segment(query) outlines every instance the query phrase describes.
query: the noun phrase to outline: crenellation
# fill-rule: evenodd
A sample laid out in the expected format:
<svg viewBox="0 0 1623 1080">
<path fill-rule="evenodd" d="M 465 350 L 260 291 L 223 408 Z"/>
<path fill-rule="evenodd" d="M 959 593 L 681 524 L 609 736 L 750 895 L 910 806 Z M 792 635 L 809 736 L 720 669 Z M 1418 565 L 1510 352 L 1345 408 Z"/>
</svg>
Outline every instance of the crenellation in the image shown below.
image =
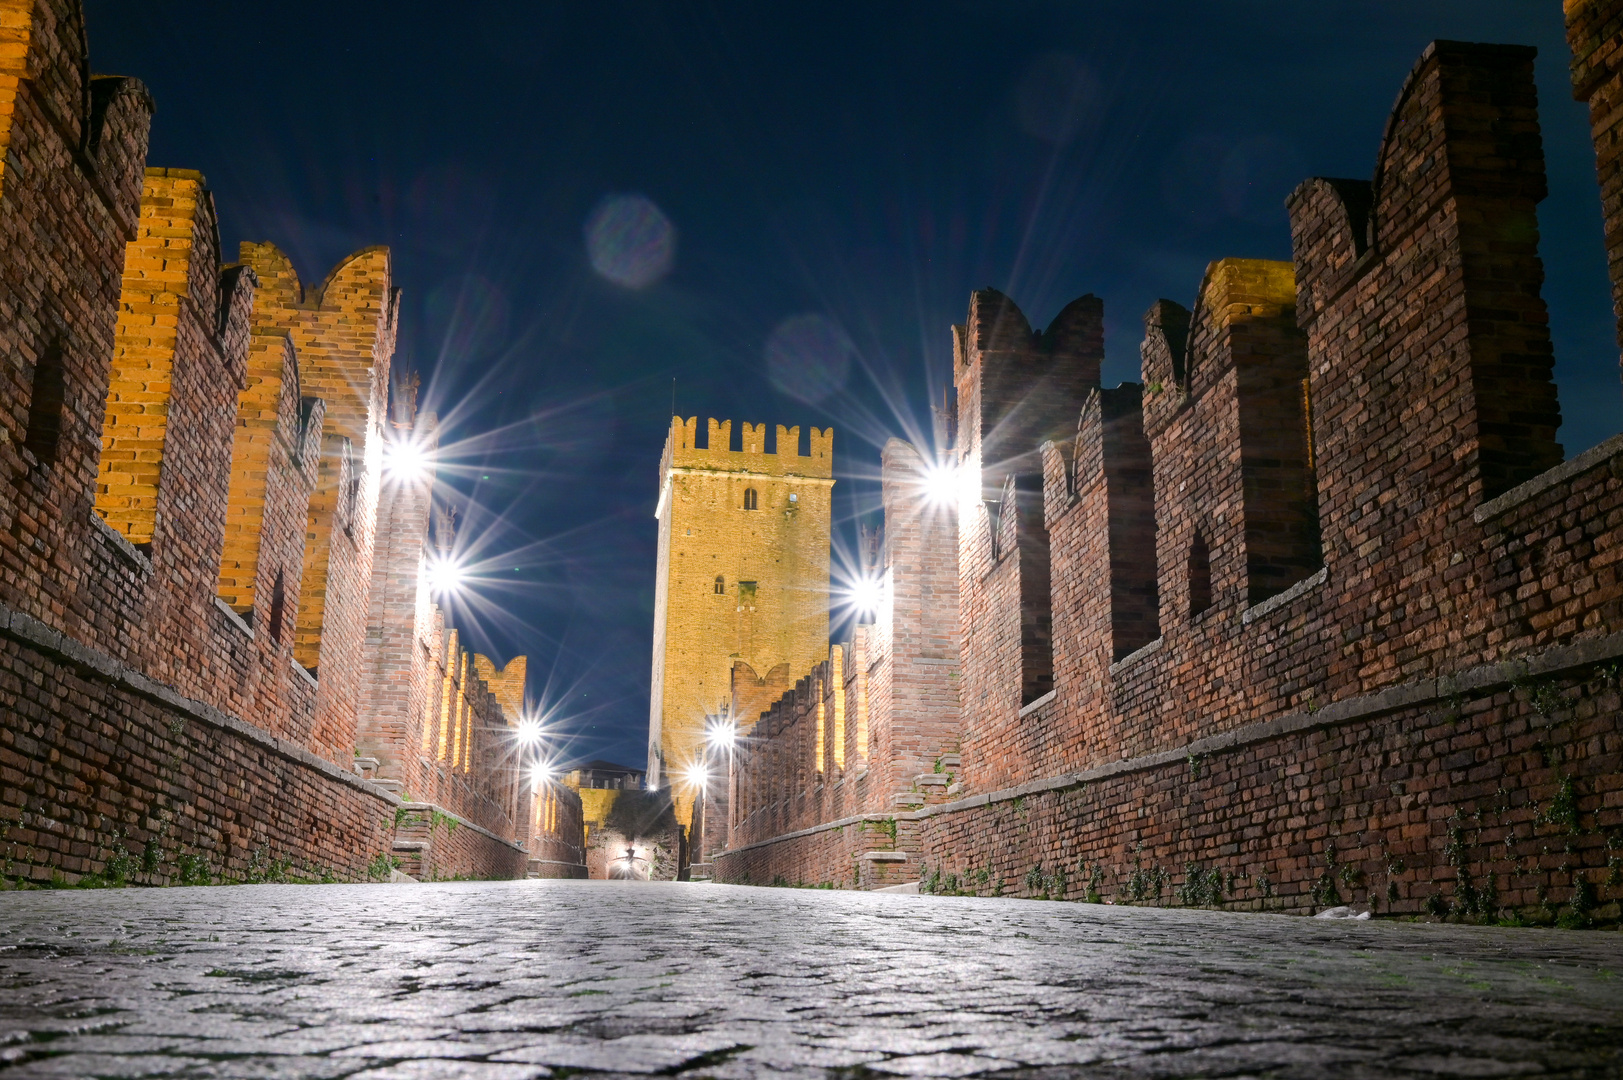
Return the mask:
<svg viewBox="0 0 1623 1080">
<path fill-rule="evenodd" d="M 104 872 L 119 848 L 140 854 L 139 884 L 173 883 L 181 854 L 214 880 L 239 880 L 270 859 L 303 876 L 364 880 L 386 870 L 398 832 L 415 829 L 384 777 L 362 778 L 355 710 L 363 675 L 401 661 L 379 685 L 378 701 L 431 681 L 444 618 L 422 588 L 422 528 L 392 526 L 386 547 L 404 581 L 406 619 L 380 618 L 375 639 L 366 621 L 382 446 L 378 434 L 398 311 L 385 249 L 367 249 L 340 266 L 307 300 L 287 259 L 269 245 L 247 245 L 245 263 L 222 267 L 213 199 L 198 171 L 144 167 L 150 99 L 134 79 L 85 78 L 82 10 L 76 0 L 0 0 L 0 346 L 12 356 L 0 418 L 0 646 L 0 772 L 36 779 L 0 795 L 0 835 L 9 875 L 40 883 Z M 476 826 L 411 849 L 424 873 L 511 877 L 527 872 L 531 839 L 556 853 L 579 849 L 580 816 L 557 798 L 543 823 L 503 744 L 522 699 L 523 658 L 509 662 L 493 690 L 458 658 L 458 754 L 422 809 Z M 323 603 L 318 672 L 296 662 L 298 619 L 312 589 Z M 307 558 L 306 537 L 335 524 L 348 534 L 339 557 Z"/>
<path fill-rule="evenodd" d="M 846 677 L 870 675 L 876 760 L 859 801 L 804 800 L 787 816 L 748 811 L 805 762 L 801 699 L 783 698 L 735 782 L 743 802 L 729 850 L 714 857 L 718 879 L 869 888 L 909 880 L 979 893 L 1309 913 L 1346 902 L 1382 914 L 1615 922 L 1623 896 L 1599 844 L 1571 845 L 1555 860 L 1543 808 L 1565 798 L 1588 837 L 1622 826 L 1612 670 L 1623 660 L 1623 586 L 1610 554 L 1623 540 L 1623 441 L 1612 440 L 1562 465 L 1534 214 L 1544 189 L 1529 49 L 1437 42 L 1421 56 L 1393 108 L 1371 182 L 1309 179 L 1288 200 L 1295 263 L 1223 258 L 1210 264 L 1191 311 L 1162 300 L 1145 315 L 1141 384 L 1054 394 L 1019 309 L 995 291 L 974 294 L 969 322 L 953 330 L 961 483 L 956 695 L 923 711 L 942 741 L 935 765 L 908 790 L 871 786 L 895 726 L 886 703 L 932 682 L 899 666 L 901 641 L 929 624 L 913 614 L 881 617 L 852 643 L 872 650 Z M 1623 249 L 1616 199 L 1623 2 L 1570 0 L 1577 95 L 1591 104 L 1615 285 Z M 1046 592 L 1052 616 L 1052 693 L 1031 682 L 1033 592 Z M 1020 500 L 1040 477 L 1042 544 Z M 1053 416 L 1013 415 L 1031 399 L 1054 404 Z M 887 837 L 850 827 L 883 812 Z M 1539 740 L 1560 729 L 1559 768 Z M 886 537 L 900 520 L 887 500 Z"/>
<path fill-rule="evenodd" d="M 742 424 L 741 450 L 730 450 L 731 421 L 709 420 L 707 446 L 694 446 L 698 419 L 673 417 L 661 463 L 660 492 L 656 512 L 661 536 L 656 588 L 648 770 L 649 784 L 673 783 L 681 824 L 690 826 L 696 793 L 678 781 L 689 765 L 706 760 L 706 726 L 730 722 L 747 732 L 765 704 L 827 657 L 829 536 L 832 507 L 832 431 L 812 431 L 812 456 L 798 454 L 799 428 L 778 427 L 775 453 L 765 449 L 766 424 Z"/>
</svg>

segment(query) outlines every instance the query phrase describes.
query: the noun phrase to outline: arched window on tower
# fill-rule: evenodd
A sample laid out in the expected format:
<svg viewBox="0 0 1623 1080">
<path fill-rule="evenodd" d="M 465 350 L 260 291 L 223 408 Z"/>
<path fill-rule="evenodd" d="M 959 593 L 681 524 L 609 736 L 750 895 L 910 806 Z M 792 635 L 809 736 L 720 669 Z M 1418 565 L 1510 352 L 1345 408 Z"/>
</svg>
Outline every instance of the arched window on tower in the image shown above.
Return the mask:
<svg viewBox="0 0 1623 1080">
<path fill-rule="evenodd" d="M 744 494 L 744 509 L 749 510 L 754 510 L 758 509 L 758 496 L 757 491 L 753 488 L 747 488 Z"/>
<path fill-rule="evenodd" d="M 714 580 L 714 593 L 720 595 L 725 594 L 726 589 L 723 575 L 717 575 Z"/>
</svg>

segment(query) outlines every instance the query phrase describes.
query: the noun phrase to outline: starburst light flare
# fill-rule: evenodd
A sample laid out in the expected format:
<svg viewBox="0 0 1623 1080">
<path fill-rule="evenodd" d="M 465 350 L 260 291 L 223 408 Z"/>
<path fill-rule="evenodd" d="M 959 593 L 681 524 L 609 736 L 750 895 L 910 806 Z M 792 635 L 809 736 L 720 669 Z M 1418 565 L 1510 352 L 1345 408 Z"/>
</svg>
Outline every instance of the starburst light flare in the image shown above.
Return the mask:
<svg viewBox="0 0 1623 1080">
<path fill-rule="evenodd" d="M 440 596 L 449 596 L 458 594 L 465 578 L 461 566 L 453 556 L 441 554 L 431 557 L 426 564 L 425 571 L 426 580 L 431 593 Z"/>
<path fill-rule="evenodd" d="M 384 471 L 391 481 L 408 484 L 421 483 L 428 478 L 432 459 L 426 448 L 417 440 L 407 435 L 389 440 L 385 445 L 384 458 Z"/>
</svg>

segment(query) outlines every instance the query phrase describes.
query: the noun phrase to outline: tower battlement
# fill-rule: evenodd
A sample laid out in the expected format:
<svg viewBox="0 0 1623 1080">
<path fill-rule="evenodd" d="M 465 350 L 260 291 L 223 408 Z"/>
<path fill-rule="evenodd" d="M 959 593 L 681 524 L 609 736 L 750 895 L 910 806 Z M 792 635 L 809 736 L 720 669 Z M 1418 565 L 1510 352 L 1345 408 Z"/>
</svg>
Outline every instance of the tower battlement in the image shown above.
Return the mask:
<svg viewBox="0 0 1623 1080">
<path fill-rule="evenodd" d="M 733 422 L 709 419 L 704 447 L 699 445 L 698 418 L 672 417 L 660 467 L 659 543 L 650 706 L 649 782 L 660 786 L 668 772 L 679 780 L 688 766 L 703 757 L 708 718 L 729 713 L 735 669 L 741 665 L 775 687 L 790 685 L 828 655 L 828 587 L 833 484 L 832 429 L 810 429 L 809 453 L 801 454 L 800 427 L 777 426 L 772 451 L 767 451 L 767 424 L 743 423 L 739 450 L 732 449 Z M 677 786 L 678 819 L 689 822 L 694 794 Z"/>
<path fill-rule="evenodd" d="M 750 473 L 771 476 L 822 478 L 833 480 L 833 428 L 810 428 L 809 454 L 800 454 L 800 426 L 776 425 L 775 440 L 771 452 L 766 449 L 766 424 L 742 423 L 742 450 L 731 450 L 732 420 L 708 419 L 705 446 L 698 446 L 698 418 L 673 416 L 661 464 L 660 475 L 662 484 L 672 468 L 681 468 Z"/>
</svg>

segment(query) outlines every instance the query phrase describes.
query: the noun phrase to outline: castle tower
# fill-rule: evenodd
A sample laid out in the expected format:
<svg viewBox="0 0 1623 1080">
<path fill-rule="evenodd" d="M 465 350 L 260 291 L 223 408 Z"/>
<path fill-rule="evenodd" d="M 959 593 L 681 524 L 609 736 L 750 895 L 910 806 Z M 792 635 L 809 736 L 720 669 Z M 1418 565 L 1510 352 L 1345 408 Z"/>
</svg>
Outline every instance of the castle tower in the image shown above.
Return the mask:
<svg viewBox="0 0 1623 1080">
<path fill-rule="evenodd" d="M 706 717 L 729 711 L 735 663 L 747 664 L 757 678 L 792 683 L 827 657 L 833 430 L 811 429 L 809 457 L 799 453 L 799 428 L 777 427 L 774 453 L 765 448 L 765 425 L 743 424 L 741 451 L 729 450 L 732 423 L 709 420 L 707 446 L 697 444 L 697 418 L 673 418 L 660 469 L 659 538 L 650 714 L 649 783 L 674 786 L 679 819 L 689 822 L 694 795 L 682 781 L 682 770 L 704 751 Z M 757 717 L 737 717 L 746 729 Z"/>
</svg>

